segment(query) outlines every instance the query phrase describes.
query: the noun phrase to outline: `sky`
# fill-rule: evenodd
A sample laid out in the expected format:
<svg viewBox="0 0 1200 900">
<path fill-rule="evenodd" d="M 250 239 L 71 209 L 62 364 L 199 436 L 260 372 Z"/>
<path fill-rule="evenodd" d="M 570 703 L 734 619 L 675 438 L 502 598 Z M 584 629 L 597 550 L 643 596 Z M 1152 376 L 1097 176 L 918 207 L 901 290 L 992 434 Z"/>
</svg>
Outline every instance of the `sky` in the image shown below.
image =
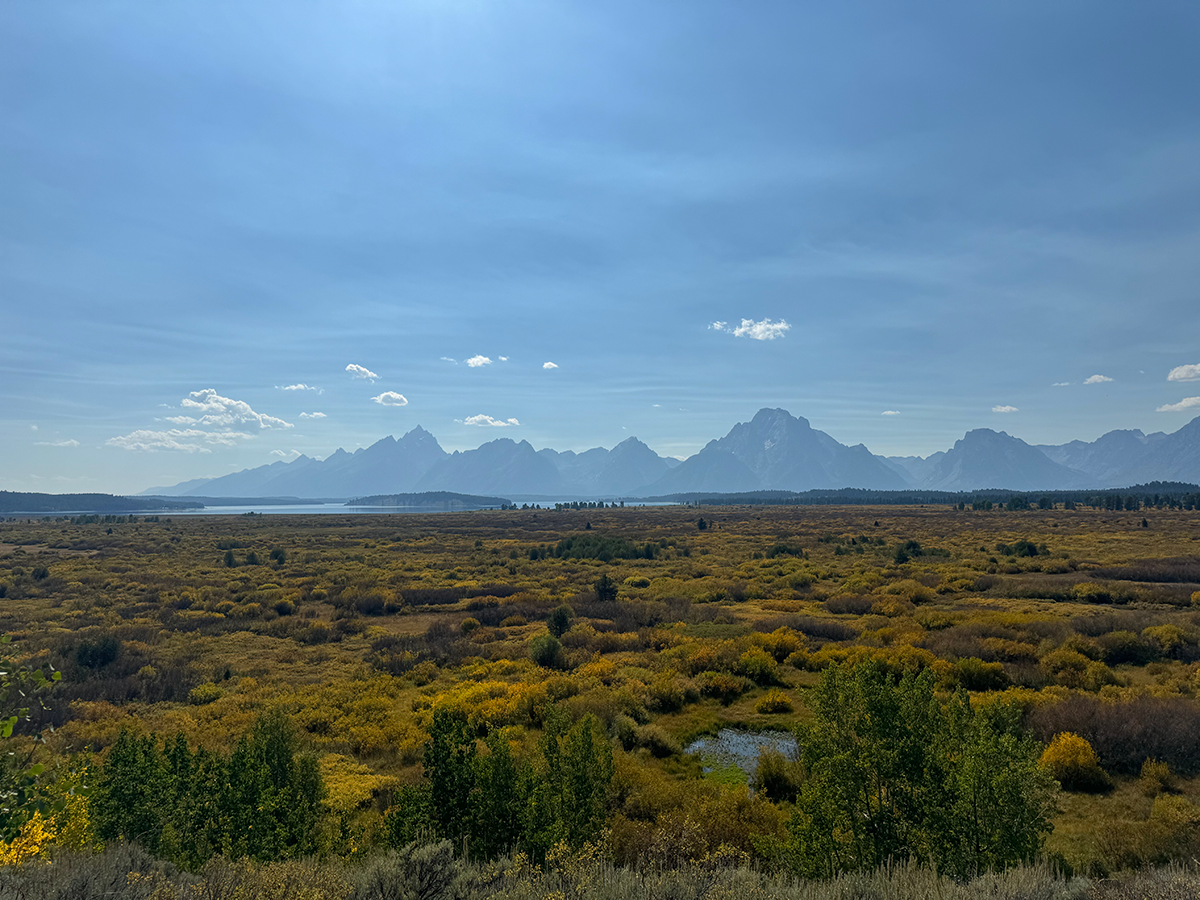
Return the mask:
<svg viewBox="0 0 1200 900">
<path fill-rule="evenodd" d="M 0 0 L 0 490 L 128 492 L 373 442 L 423 425 L 450 451 L 505 437 L 563 450 L 607 447 L 635 435 L 663 455 L 687 456 L 763 407 L 783 407 L 840 440 L 889 455 L 929 454 L 984 426 L 1040 444 L 1093 439 L 1114 428 L 1175 431 L 1200 412 L 1200 108 L 1195 61 L 1200 9 L 1194 2 L 823 2 L 370 0 L 176 0 Z"/>
</svg>

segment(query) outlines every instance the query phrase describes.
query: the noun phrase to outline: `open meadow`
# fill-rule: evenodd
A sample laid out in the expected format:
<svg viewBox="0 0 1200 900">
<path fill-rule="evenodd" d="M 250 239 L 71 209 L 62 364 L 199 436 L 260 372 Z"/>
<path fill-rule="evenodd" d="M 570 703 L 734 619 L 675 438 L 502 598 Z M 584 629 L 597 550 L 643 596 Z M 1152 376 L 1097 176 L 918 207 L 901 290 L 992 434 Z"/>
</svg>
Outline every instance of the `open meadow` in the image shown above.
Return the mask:
<svg viewBox="0 0 1200 900">
<path fill-rule="evenodd" d="M 966 876 L 1036 857 L 1086 877 L 1195 858 L 1200 847 L 1200 512 L 1185 510 L 764 507 L 622 508 L 351 516 L 68 517 L 0 522 L 0 631 L 12 636 L 5 715 L 29 707 L 8 741 L 19 759 L 5 777 L 28 782 L 6 811 L 6 838 L 29 840 L 34 810 L 47 833 L 30 855 L 57 844 L 78 854 L 131 838 L 184 871 L 201 871 L 214 858 L 353 860 L 443 836 L 474 862 L 552 867 L 567 855 L 631 871 L 756 870 L 764 878 L 870 869 L 870 853 L 812 846 L 814 760 L 805 758 L 805 740 L 816 746 L 821 704 L 864 694 L 832 693 L 829 673 L 872 671 L 889 690 L 902 683 L 952 720 L 955 700 L 979 716 L 1010 717 L 1011 747 L 1035 761 L 1049 827 L 1031 826 L 1036 842 L 955 863 Z M 260 757 L 287 770 L 252 796 L 293 811 L 267 843 L 246 842 L 241 833 L 259 826 L 232 805 L 200 815 L 203 772 L 217 772 L 211 797 L 238 783 L 238 766 Z M 748 772 L 684 750 L 722 729 L 801 731 L 800 756 L 767 752 Z M 35 667 L 62 678 L 19 699 L 12 688 Z M 902 845 L 914 865 L 941 851 L 914 830 Z"/>
</svg>

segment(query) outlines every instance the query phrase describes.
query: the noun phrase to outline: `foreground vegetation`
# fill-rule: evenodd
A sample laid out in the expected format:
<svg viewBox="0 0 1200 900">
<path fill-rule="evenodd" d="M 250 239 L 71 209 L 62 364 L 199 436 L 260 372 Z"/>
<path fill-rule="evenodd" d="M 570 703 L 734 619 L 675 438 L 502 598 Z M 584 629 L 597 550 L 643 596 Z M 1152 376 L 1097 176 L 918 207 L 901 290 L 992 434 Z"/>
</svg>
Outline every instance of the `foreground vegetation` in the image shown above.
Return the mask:
<svg viewBox="0 0 1200 900">
<path fill-rule="evenodd" d="M 52 896 L 35 879 L 104 877 L 105 866 L 146 873 L 138 888 L 165 897 L 198 880 L 315 878 L 312 896 L 367 896 L 364 878 L 416 878 L 417 857 L 457 852 L 446 894 L 617 896 L 654 872 L 664 895 L 857 896 L 862 884 L 880 896 L 1105 896 L 1129 887 L 1094 880 L 1114 872 L 1194 858 L 1200 843 L 1200 578 L 1200 513 L 1184 510 L 755 507 L 520 510 L 432 515 L 147 519 L 95 516 L 0 523 L 0 630 L 13 636 L 3 698 L 11 721 L 0 824 L 5 845 L 0 895 Z M 798 731 L 799 757 L 762 754 L 748 773 L 684 753 L 691 740 L 725 727 Z M 952 887 L 919 867 L 966 879 L 1016 866 L 999 881 Z M 1191 875 L 1170 870 L 1136 891 L 1183 891 Z M 1040 858 L 1092 882 L 1023 866 Z"/>
</svg>

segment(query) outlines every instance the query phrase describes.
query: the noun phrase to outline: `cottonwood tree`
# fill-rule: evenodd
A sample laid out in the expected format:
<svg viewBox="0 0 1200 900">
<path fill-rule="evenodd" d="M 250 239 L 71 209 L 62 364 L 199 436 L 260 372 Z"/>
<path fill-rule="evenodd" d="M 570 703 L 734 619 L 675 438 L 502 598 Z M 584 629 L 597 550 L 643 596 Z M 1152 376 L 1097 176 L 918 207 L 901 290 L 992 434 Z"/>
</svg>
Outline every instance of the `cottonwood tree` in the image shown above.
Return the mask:
<svg viewBox="0 0 1200 900">
<path fill-rule="evenodd" d="M 975 710 L 962 690 L 945 705 L 935 697 L 933 672 L 895 676 L 878 662 L 828 667 L 813 694 L 814 721 L 800 733 L 804 782 L 789 828 L 785 857 L 804 875 L 826 877 L 842 871 L 866 869 L 911 860 L 963 878 L 1033 858 L 1050 830 L 1055 784 L 1037 765 L 1038 745 L 1020 729 L 1016 712 L 1003 707 Z"/>
</svg>

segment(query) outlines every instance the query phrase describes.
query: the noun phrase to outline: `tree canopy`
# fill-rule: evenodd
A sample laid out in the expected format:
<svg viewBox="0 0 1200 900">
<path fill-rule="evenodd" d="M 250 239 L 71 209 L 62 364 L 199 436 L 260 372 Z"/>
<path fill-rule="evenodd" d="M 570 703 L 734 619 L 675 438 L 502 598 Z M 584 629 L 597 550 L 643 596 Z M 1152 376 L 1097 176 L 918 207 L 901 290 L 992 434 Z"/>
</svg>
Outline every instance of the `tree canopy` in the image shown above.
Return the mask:
<svg viewBox="0 0 1200 900">
<path fill-rule="evenodd" d="M 854 667 L 830 665 L 813 694 L 814 721 L 801 732 L 803 784 L 790 825 L 787 853 L 793 866 L 808 876 L 824 876 L 909 860 L 933 865 L 940 871 L 966 877 L 1034 858 L 1049 830 L 1055 790 L 1053 779 L 1038 766 L 1038 744 L 1020 728 L 1018 710 L 1000 703 L 976 710 L 962 689 L 944 703 L 935 696 L 932 670 L 896 676 L 879 663 L 869 662 Z"/>
</svg>

